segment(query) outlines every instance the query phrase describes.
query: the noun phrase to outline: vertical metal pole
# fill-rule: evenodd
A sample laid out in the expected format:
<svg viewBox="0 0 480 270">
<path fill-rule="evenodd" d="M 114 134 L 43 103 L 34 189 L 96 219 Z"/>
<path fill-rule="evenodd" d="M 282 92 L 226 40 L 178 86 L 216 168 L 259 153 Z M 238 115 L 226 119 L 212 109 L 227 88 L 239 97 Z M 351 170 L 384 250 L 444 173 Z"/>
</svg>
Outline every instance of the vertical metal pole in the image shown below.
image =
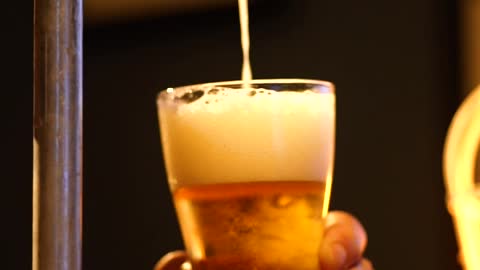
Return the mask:
<svg viewBox="0 0 480 270">
<path fill-rule="evenodd" d="M 34 0 L 34 164 L 33 187 L 33 247 L 32 270 L 81 270 L 82 228 L 82 39 L 83 17 L 82 0 Z"/>
</svg>

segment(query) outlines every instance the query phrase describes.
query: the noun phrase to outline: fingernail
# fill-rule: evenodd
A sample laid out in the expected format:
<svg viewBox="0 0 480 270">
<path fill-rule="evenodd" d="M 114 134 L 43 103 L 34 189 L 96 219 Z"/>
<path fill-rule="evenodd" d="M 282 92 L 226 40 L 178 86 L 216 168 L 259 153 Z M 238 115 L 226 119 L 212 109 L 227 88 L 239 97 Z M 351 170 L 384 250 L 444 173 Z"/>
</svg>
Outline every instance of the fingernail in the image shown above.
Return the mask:
<svg viewBox="0 0 480 270">
<path fill-rule="evenodd" d="M 337 265 L 339 269 L 343 267 L 345 265 L 346 259 L 346 251 L 342 244 L 334 243 L 331 247 L 332 260 L 336 262 L 335 264 Z"/>
</svg>

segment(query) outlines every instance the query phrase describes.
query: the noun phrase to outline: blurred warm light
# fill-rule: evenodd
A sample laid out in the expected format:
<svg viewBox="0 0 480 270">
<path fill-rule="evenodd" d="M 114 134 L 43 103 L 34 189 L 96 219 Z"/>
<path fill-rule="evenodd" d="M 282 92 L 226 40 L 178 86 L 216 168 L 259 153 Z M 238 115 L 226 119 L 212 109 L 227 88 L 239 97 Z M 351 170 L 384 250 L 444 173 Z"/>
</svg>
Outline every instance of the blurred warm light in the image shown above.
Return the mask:
<svg viewBox="0 0 480 270">
<path fill-rule="evenodd" d="M 167 15 L 192 11 L 202 9 L 209 9 L 238 4 L 236 0 L 85 0 L 84 3 L 85 16 L 87 23 L 93 24 L 109 22 L 126 21 L 137 19 L 144 17 L 150 17 Z"/>
<path fill-rule="evenodd" d="M 447 201 L 450 212 L 454 220 L 457 238 L 461 252 L 462 261 L 465 270 L 476 270 L 480 269 L 480 258 L 479 254 L 480 246 L 480 186 L 475 185 L 475 179 L 476 159 L 480 141 L 480 85 L 467 97 L 455 115 L 447 136 L 444 155 L 444 170 L 445 182 L 447 189 Z"/>
<path fill-rule="evenodd" d="M 461 262 L 464 270 L 480 270 L 480 186 L 475 180 L 475 171 L 479 170 L 477 163 L 480 141 L 480 0 L 464 0 L 459 2 L 461 6 L 460 26 L 461 30 L 461 69 L 462 91 L 465 95 L 470 94 L 456 113 L 449 130 L 446 140 L 444 156 L 444 174 L 447 191 L 447 198 L 448 208 L 454 221 Z"/>
</svg>

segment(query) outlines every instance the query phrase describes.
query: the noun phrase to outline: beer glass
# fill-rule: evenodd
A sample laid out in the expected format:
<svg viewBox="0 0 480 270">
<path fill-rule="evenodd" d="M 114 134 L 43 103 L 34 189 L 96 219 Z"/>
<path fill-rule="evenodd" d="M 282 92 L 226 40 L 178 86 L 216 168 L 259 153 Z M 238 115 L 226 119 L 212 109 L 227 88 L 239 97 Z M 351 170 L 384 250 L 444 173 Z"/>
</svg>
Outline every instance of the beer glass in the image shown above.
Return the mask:
<svg viewBox="0 0 480 270">
<path fill-rule="evenodd" d="M 162 144 L 168 179 L 186 250 L 192 270 L 215 269 L 238 270 L 242 269 L 313 270 L 319 270 L 319 249 L 322 239 L 322 221 L 328 209 L 332 177 L 335 125 L 335 97 L 333 83 L 322 81 L 295 79 L 272 79 L 268 80 L 239 81 L 211 83 L 168 89 L 160 93 L 157 100 Z"/>
<path fill-rule="evenodd" d="M 480 269 L 480 189 L 479 180 L 480 172 L 478 167 L 480 138 L 480 86 L 478 86 L 464 101 L 456 113 L 450 126 L 446 139 L 444 153 L 444 172 L 445 184 L 447 192 L 447 205 L 454 222 L 458 242 L 460 249 L 460 255 L 462 265 L 465 270 L 476 270 Z"/>
</svg>

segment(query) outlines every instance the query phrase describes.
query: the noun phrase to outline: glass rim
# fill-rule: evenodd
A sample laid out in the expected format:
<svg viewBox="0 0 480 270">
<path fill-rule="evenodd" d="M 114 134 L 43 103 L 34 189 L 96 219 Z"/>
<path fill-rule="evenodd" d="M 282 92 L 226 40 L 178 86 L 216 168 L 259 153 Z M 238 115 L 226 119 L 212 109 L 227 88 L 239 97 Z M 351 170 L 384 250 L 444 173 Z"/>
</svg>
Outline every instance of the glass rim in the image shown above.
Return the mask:
<svg viewBox="0 0 480 270">
<path fill-rule="evenodd" d="M 335 86 L 332 82 L 324 80 L 309 79 L 291 78 L 283 78 L 281 79 L 255 79 L 247 81 L 238 80 L 226 81 L 211 82 L 194 84 L 175 87 L 169 87 L 160 91 L 157 96 L 157 99 L 161 99 L 166 93 L 177 90 L 197 88 L 206 87 L 226 87 L 235 85 L 250 84 L 258 85 L 279 84 L 289 85 L 296 84 L 309 84 L 321 86 L 329 88 L 329 92 L 335 94 Z"/>
</svg>

